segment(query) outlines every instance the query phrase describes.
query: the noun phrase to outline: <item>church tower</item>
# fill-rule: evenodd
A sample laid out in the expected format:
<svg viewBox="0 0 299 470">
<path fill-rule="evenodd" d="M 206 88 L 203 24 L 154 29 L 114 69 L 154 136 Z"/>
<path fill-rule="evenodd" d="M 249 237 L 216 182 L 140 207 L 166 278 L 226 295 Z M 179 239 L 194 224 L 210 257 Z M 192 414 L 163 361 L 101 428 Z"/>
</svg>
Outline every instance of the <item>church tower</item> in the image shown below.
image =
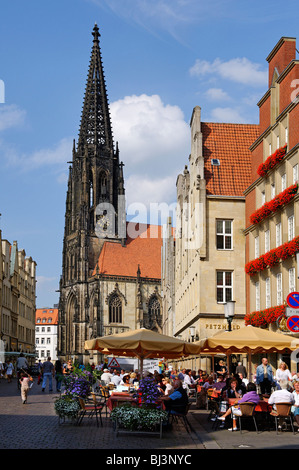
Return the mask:
<svg viewBox="0 0 299 470">
<path fill-rule="evenodd" d="M 126 236 L 125 189 L 124 188 L 123 163 L 119 161 L 119 153 L 118 144 L 114 145 L 107 93 L 99 42 L 99 29 L 96 24 L 92 32 L 93 38 L 93 43 L 84 98 L 80 127 L 77 145 L 73 141 L 72 161 L 70 165 L 66 200 L 65 221 L 62 262 L 62 274 L 60 282 L 59 321 L 59 335 L 58 342 L 59 354 L 64 357 L 68 357 L 80 354 L 90 325 L 89 310 L 89 303 L 90 297 L 88 280 L 92 274 L 105 240 L 124 245 Z M 100 334 L 100 318 L 97 325 L 93 325 L 96 333 Z"/>
</svg>

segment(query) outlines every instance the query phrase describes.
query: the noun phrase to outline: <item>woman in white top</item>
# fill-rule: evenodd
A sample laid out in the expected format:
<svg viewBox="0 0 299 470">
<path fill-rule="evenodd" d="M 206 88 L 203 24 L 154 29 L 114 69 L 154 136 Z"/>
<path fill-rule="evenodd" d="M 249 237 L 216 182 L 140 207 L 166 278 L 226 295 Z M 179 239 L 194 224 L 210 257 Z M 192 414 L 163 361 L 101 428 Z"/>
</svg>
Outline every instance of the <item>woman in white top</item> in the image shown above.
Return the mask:
<svg viewBox="0 0 299 470">
<path fill-rule="evenodd" d="M 280 366 L 279 367 L 276 372 L 276 379 L 281 388 L 284 389 L 288 388 L 288 381 L 290 381 L 292 380 L 292 376 L 285 362 L 281 362 Z"/>
<path fill-rule="evenodd" d="M 184 378 L 184 383 L 188 385 L 189 387 L 194 388 L 199 379 L 194 379 L 192 376 L 192 371 L 189 369 L 188 369 Z"/>
<path fill-rule="evenodd" d="M 171 383 L 169 378 L 163 378 L 162 380 L 162 384 L 165 385 L 164 395 L 170 395 L 174 390 L 174 388 L 172 384 Z"/>
</svg>

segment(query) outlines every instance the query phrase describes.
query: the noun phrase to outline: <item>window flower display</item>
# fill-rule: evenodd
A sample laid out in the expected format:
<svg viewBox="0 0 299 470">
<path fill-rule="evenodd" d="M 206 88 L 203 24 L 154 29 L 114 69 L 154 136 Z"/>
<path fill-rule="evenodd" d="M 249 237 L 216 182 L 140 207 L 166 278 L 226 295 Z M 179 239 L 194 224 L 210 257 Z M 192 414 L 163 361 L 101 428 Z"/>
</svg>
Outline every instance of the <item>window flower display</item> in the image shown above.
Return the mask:
<svg viewBox="0 0 299 470">
<path fill-rule="evenodd" d="M 269 170 L 270 170 L 278 163 L 283 159 L 286 153 L 287 149 L 287 145 L 284 146 L 278 149 L 265 160 L 265 162 L 261 163 L 257 169 L 257 173 L 262 177 L 266 175 Z"/>
<path fill-rule="evenodd" d="M 251 214 L 250 219 L 250 224 L 256 224 L 260 222 L 264 219 L 292 200 L 295 196 L 298 190 L 298 184 L 296 183 L 283 191 L 270 201 L 263 204 L 263 206 L 258 209 Z"/>
</svg>

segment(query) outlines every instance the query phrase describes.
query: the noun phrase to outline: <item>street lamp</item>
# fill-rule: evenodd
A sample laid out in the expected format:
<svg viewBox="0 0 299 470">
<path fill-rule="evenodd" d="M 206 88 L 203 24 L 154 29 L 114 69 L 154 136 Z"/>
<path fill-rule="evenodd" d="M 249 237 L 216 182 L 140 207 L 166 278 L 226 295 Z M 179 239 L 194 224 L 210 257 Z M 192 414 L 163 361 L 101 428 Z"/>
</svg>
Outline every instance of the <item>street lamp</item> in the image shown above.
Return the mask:
<svg viewBox="0 0 299 470">
<path fill-rule="evenodd" d="M 235 315 L 235 301 L 228 301 L 228 302 L 224 304 L 224 313 L 225 317 L 227 320 L 229 327 L 228 331 L 231 331 L 231 324 Z"/>
<path fill-rule="evenodd" d="M 195 332 L 195 328 L 196 327 L 192 326 L 190 328 L 190 334 L 192 341 L 193 342 L 194 342 Z"/>
</svg>

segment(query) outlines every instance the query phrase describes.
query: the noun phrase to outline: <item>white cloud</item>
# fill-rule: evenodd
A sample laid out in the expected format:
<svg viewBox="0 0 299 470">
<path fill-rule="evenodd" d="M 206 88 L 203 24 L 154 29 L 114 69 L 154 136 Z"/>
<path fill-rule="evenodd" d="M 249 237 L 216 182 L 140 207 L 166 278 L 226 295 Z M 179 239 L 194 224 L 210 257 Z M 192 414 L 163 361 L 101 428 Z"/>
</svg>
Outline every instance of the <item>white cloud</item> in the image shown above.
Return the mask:
<svg viewBox="0 0 299 470">
<path fill-rule="evenodd" d="M 26 115 L 26 111 L 21 109 L 16 105 L 12 104 L 13 105 L 6 105 L 0 106 L 0 131 L 3 131 L 10 128 L 22 126 L 24 124 Z"/>
<path fill-rule="evenodd" d="M 212 101 L 227 101 L 231 99 L 227 92 L 226 92 L 220 88 L 211 88 L 207 90 L 205 94 L 208 99 Z"/>
<path fill-rule="evenodd" d="M 124 172 L 127 206 L 129 210 L 139 210 L 135 203 L 142 204 L 143 210 L 146 206 L 147 215 L 139 214 L 138 218 L 139 222 L 145 222 L 150 212 L 150 204 L 155 203 L 172 204 L 176 199 L 176 179 L 178 174 L 182 169 L 190 151 L 190 126 L 185 122 L 183 114 L 179 107 L 164 104 L 158 95 L 149 96 L 144 94 L 139 96 L 128 96 L 111 104 L 110 108 L 115 140 L 119 141 L 120 158 L 125 164 Z"/>
<path fill-rule="evenodd" d="M 125 178 L 135 174 L 152 179 L 175 173 L 181 168 L 189 153 L 190 143 L 190 130 L 188 125 L 185 121 L 181 109 L 177 106 L 165 105 L 158 95 L 149 96 L 144 94 L 139 96 L 128 96 L 111 104 L 110 107 L 115 139 L 119 141 L 120 157 L 125 164 Z"/>
<path fill-rule="evenodd" d="M 68 138 L 64 138 L 51 148 L 41 149 L 31 153 L 26 153 L 20 154 L 17 149 L 3 142 L 0 142 L 0 148 L 2 149 L 2 153 L 5 157 L 9 166 L 17 166 L 24 171 L 29 171 L 41 168 L 47 166 L 53 166 L 58 172 L 60 169 L 60 174 L 59 179 L 62 179 L 61 168 L 66 166 L 66 164 L 72 157 L 72 139 Z"/>
<path fill-rule="evenodd" d="M 194 65 L 190 69 L 191 76 L 195 76 L 200 78 L 207 75 L 214 75 L 224 79 L 245 85 L 252 86 L 266 86 L 268 74 L 266 70 L 262 70 L 260 64 L 252 62 L 248 59 L 244 57 L 242 58 L 236 58 L 226 61 L 216 58 L 213 62 L 197 59 Z"/>
</svg>

